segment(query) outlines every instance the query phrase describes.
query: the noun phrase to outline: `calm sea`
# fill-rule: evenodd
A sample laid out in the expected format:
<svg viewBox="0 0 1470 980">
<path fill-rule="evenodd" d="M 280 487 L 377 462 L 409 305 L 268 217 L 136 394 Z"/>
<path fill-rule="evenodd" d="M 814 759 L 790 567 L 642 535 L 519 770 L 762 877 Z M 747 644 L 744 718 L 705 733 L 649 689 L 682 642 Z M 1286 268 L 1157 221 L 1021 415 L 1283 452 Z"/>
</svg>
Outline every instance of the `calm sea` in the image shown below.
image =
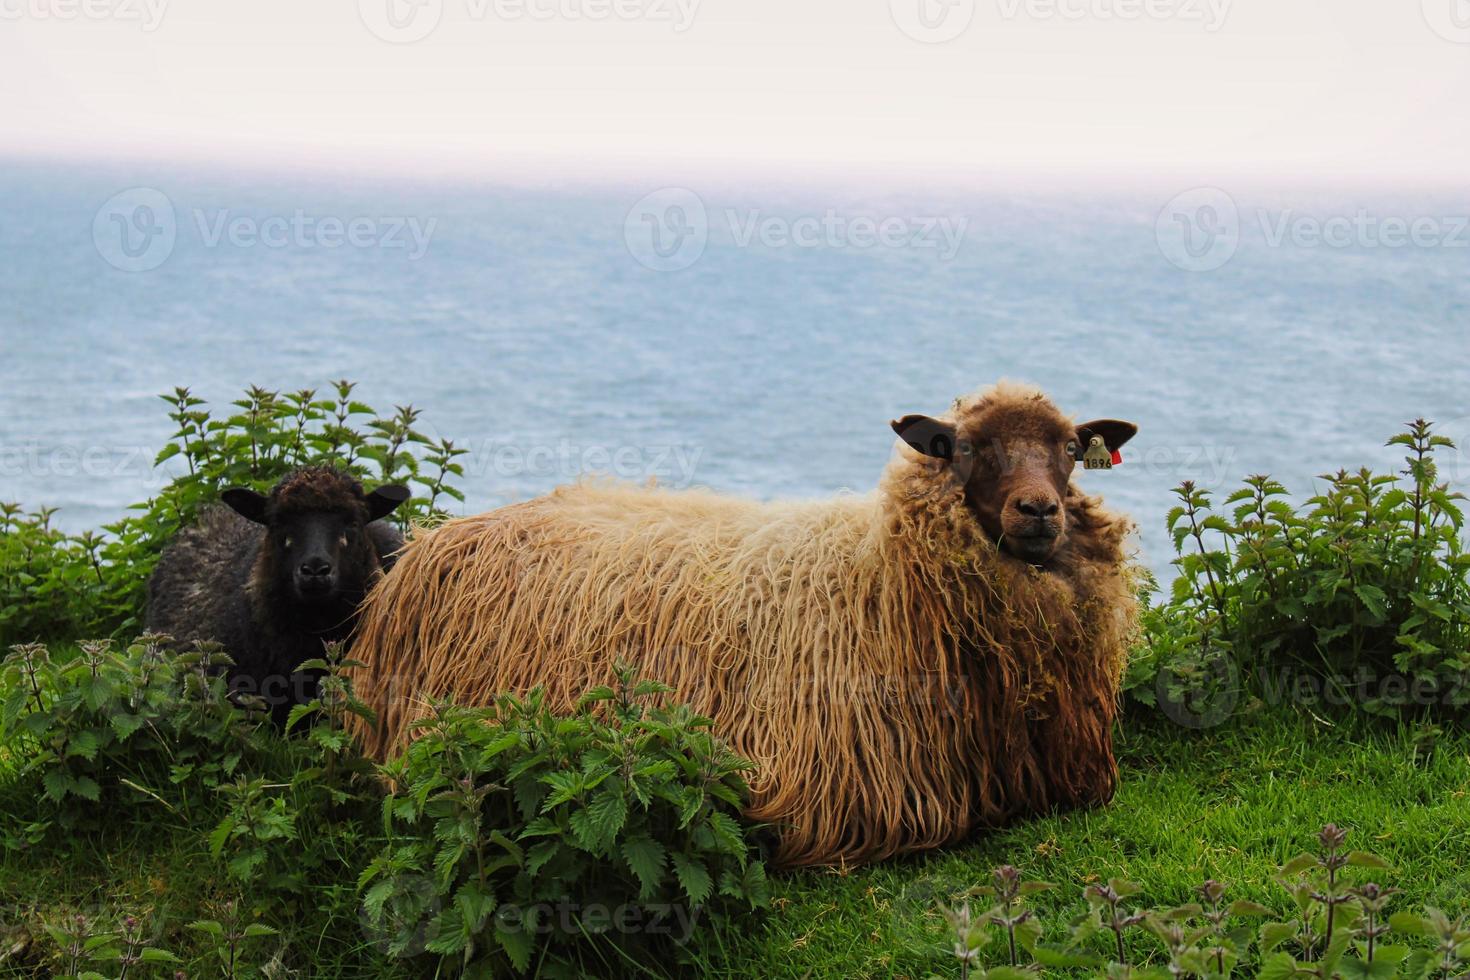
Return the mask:
<svg viewBox="0 0 1470 980">
<path fill-rule="evenodd" d="M 870 194 L 814 188 L 761 191 L 717 185 L 529 189 L 187 173 L 151 167 L 92 169 L 0 163 L 0 499 L 57 506 L 62 524 L 76 530 L 112 520 L 167 479 L 149 463 L 171 430 L 158 394 L 183 384 L 220 407 L 249 384 L 292 390 L 350 377 L 369 404 L 418 406 L 428 429 L 473 449 L 463 487 L 469 512 L 525 498 L 592 471 L 777 499 L 870 489 L 892 450 L 891 416 L 943 410 L 953 397 L 1004 376 L 1042 384 L 1069 413 L 1134 419 L 1142 429 L 1120 469 L 1079 478 L 1140 521 L 1144 559 L 1163 571 L 1170 556 L 1162 525 L 1174 485 L 1187 478 L 1227 493 L 1243 475 L 1267 470 L 1304 492 L 1317 474 L 1344 465 L 1394 465 L 1384 441 L 1415 415 L 1438 419 L 1470 445 L 1470 194 L 1273 192 L 1164 186 L 1127 193 L 1006 192 Z M 1452 453 L 1445 474 L 1465 484 L 1470 462 Z"/>
</svg>

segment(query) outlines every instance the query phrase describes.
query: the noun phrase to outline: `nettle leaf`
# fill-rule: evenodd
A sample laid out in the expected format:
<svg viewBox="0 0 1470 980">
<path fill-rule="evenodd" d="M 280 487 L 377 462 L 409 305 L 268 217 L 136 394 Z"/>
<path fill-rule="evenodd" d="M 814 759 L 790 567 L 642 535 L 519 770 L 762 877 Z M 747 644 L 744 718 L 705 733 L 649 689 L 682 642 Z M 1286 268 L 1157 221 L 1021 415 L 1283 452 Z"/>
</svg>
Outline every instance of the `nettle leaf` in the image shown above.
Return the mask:
<svg viewBox="0 0 1470 980">
<path fill-rule="evenodd" d="M 120 742 L 125 741 L 138 731 L 144 725 L 144 719 L 139 715 L 123 712 L 110 715 L 109 721 L 115 734 Z"/>
<path fill-rule="evenodd" d="M 1272 914 L 1271 910 L 1262 904 L 1242 899 L 1232 901 L 1228 908 L 1229 916 L 1254 917 L 1266 916 Z"/>
<path fill-rule="evenodd" d="M 1346 856 L 1348 864 L 1353 866 L 1383 870 L 1389 870 L 1391 866 L 1387 861 L 1371 853 L 1359 851 L 1352 851 Z"/>
<path fill-rule="evenodd" d="M 584 779 L 582 773 L 570 772 L 553 772 L 541 776 L 541 781 L 551 788 L 551 792 L 543 802 L 541 808 L 543 813 L 572 800 L 583 791 Z"/>
<path fill-rule="evenodd" d="M 101 746 L 101 740 L 97 733 L 91 730 L 82 730 L 74 734 L 68 741 L 67 752 L 68 756 L 78 755 L 90 761 L 94 760 Z"/>
<path fill-rule="evenodd" d="M 42 781 L 45 794 L 48 798 L 56 802 L 61 802 L 72 786 L 72 777 L 62 769 L 52 769 L 45 774 Z"/>
<path fill-rule="evenodd" d="M 443 955 L 450 955 L 461 952 L 468 944 L 471 938 L 464 932 L 464 922 L 462 916 L 452 907 L 441 911 L 429 928 L 431 938 L 425 944 L 426 951 Z"/>
<path fill-rule="evenodd" d="M 1294 938 L 1300 930 L 1301 926 L 1299 921 L 1279 922 L 1267 923 L 1261 926 L 1259 943 L 1262 954 L 1269 953 L 1287 941 Z"/>
<path fill-rule="evenodd" d="M 982 976 L 987 980 L 1034 980 L 1036 974 L 1026 969 L 1007 965 L 994 967 L 984 971 Z"/>
<path fill-rule="evenodd" d="M 1319 859 L 1313 854 L 1304 853 L 1293 858 L 1281 867 L 1279 873 L 1282 878 L 1289 878 L 1301 874 L 1309 869 L 1317 867 L 1320 863 Z"/>
<path fill-rule="evenodd" d="M 1404 935 L 1415 936 L 1430 935 L 1434 931 L 1432 925 L 1425 916 L 1404 911 L 1392 913 L 1388 920 L 1393 932 Z"/>
<path fill-rule="evenodd" d="M 525 868 L 529 875 L 534 876 L 550 861 L 557 856 L 562 846 L 560 841 L 548 841 L 537 842 L 527 853 Z"/>
<path fill-rule="evenodd" d="M 622 847 L 622 854 L 628 865 L 640 882 L 640 898 L 648 898 L 653 896 L 664 877 L 666 851 L 663 845 L 646 836 L 641 835 L 625 841 Z"/>
<path fill-rule="evenodd" d="M 576 811 L 571 814 L 569 821 L 574 844 L 583 850 L 595 854 L 604 851 L 606 847 L 604 835 L 592 810 L 589 808 Z"/>
<path fill-rule="evenodd" d="M 1399 967 L 1403 957 L 1398 959 L 1384 958 L 1378 954 L 1382 951 L 1375 948 L 1375 958 L 1372 963 L 1353 957 L 1346 957 L 1339 961 L 1336 967 L 1339 975 L 1350 980 L 1386 980 L 1399 976 Z M 1405 957 L 1409 952 L 1407 948 L 1401 947 Z"/>
<path fill-rule="evenodd" d="M 592 816 L 599 833 L 601 842 L 610 846 L 626 822 L 628 813 L 628 803 L 620 790 L 610 790 L 599 794 L 594 798 L 588 809 Z"/>
<path fill-rule="evenodd" d="M 727 814 L 719 811 L 711 811 L 708 818 L 708 825 L 718 850 L 736 856 L 743 856 L 746 851 L 746 841 L 738 822 Z"/>
<path fill-rule="evenodd" d="M 1296 975 L 1298 969 L 1298 965 L 1295 959 L 1285 952 L 1278 952 L 1264 958 L 1257 976 L 1257 980 L 1288 980 Z"/>
<path fill-rule="evenodd" d="M 668 855 L 673 863 L 675 874 L 681 886 L 692 902 L 697 905 L 703 903 L 710 895 L 712 888 L 712 879 L 702 860 L 689 857 L 677 852 L 673 852 Z"/>
<path fill-rule="evenodd" d="M 513 928 L 498 924 L 495 930 L 496 941 L 504 951 L 514 969 L 520 974 L 529 970 L 535 946 L 534 938 L 525 927 Z"/>
</svg>

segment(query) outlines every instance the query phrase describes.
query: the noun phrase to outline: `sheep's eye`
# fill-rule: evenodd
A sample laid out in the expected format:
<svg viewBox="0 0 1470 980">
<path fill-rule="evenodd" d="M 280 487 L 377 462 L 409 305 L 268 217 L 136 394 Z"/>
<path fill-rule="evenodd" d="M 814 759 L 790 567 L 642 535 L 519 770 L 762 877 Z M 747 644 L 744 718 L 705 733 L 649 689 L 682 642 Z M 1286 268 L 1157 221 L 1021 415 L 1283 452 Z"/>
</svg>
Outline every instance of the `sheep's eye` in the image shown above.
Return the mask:
<svg viewBox="0 0 1470 980">
<path fill-rule="evenodd" d="M 961 442 L 958 447 L 960 455 L 966 457 L 973 457 L 975 452 L 973 445 L 968 442 Z"/>
<path fill-rule="evenodd" d="M 292 547 L 293 543 L 293 539 L 291 535 L 287 535 L 284 539 L 284 547 L 288 549 Z"/>
<path fill-rule="evenodd" d="M 349 539 L 349 535 L 347 532 L 343 532 L 339 538 L 339 545 L 343 547 L 347 546 Z"/>
<path fill-rule="evenodd" d="M 1071 440 L 1066 443 L 1065 451 L 1068 456 L 1075 459 L 1077 455 L 1078 445 L 1077 440 Z"/>
</svg>

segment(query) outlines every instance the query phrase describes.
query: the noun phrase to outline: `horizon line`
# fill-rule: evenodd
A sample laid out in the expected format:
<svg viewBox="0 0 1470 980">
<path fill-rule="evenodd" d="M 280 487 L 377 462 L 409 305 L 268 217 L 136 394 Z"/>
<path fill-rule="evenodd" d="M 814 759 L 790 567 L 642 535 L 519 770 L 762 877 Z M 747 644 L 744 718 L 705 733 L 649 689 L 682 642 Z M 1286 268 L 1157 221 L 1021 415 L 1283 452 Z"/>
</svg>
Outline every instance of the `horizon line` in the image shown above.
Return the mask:
<svg viewBox="0 0 1470 980">
<path fill-rule="evenodd" d="M 688 155 L 650 165 L 647 155 L 608 153 L 593 166 L 583 154 L 491 154 L 457 163 L 393 153 L 334 153 L 315 147 L 292 147 L 273 154 L 206 151 L 158 153 L 127 146 L 98 147 L 69 143 L 56 145 L 0 146 L 0 164 L 73 166 L 78 168 L 155 167 L 162 171 L 207 171 L 244 176 L 354 179 L 365 183 L 442 184 L 453 186 L 585 190 L 682 186 L 689 183 L 722 186 L 738 184 L 749 189 L 800 188 L 816 183 L 828 189 L 955 192 L 990 190 L 1057 192 L 1076 190 L 1124 192 L 1143 188 L 1156 189 L 1160 181 L 1178 182 L 1180 187 L 1229 185 L 1233 188 L 1286 190 L 1305 184 L 1314 190 L 1464 193 L 1463 181 L 1450 174 L 1339 170 L 1328 175 L 1315 168 L 1242 164 L 1238 161 L 1204 164 L 1107 162 L 1084 167 L 1052 161 L 1035 164 L 921 163 L 909 160 L 785 160 L 769 157 L 732 158 Z"/>
</svg>

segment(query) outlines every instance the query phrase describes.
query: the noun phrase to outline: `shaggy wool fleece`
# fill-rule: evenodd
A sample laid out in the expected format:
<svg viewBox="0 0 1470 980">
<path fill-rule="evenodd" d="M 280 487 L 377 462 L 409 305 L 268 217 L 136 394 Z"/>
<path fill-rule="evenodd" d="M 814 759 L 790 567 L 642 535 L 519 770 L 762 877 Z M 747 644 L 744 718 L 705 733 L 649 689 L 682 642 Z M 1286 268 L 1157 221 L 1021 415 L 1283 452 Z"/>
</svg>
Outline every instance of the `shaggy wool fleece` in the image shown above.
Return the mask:
<svg viewBox="0 0 1470 980">
<path fill-rule="evenodd" d="M 432 696 L 485 705 L 499 692 L 546 687 L 549 704 L 569 710 L 587 686 L 609 682 L 616 661 L 673 685 L 737 751 L 758 763 L 747 816 L 778 828 L 777 864 L 796 865 L 866 861 L 946 844 L 1022 815 L 1107 802 L 1116 776 L 1111 740 L 1121 667 L 1136 624 L 1133 573 L 1122 549 L 1131 524 L 1071 486 L 1066 497 L 1068 544 L 1044 570 L 1009 557 L 984 535 L 948 465 L 901 447 L 874 494 L 800 503 L 757 503 L 709 493 L 585 482 L 534 500 L 455 521 L 415 537 L 363 608 L 354 655 L 367 665 L 354 673 L 358 691 L 379 715 L 376 730 L 357 730 L 369 752 L 380 758 L 402 748 Z"/>
</svg>

